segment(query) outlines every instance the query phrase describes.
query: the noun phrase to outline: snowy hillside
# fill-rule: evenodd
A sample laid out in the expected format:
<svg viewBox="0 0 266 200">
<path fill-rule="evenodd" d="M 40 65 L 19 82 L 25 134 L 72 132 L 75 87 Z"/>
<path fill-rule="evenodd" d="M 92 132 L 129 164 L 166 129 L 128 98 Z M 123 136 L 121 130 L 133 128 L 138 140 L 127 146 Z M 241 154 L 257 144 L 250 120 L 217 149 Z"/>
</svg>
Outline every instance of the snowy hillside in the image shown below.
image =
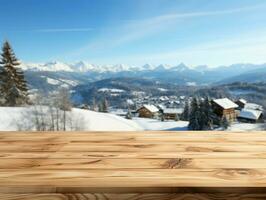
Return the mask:
<svg viewBox="0 0 266 200">
<path fill-rule="evenodd" d="M 72 116 L 77 117 L 83 125 L 82 130 L 87 131 L 141 131 L 154 130 L 177 131 L 187 131 L 188 122 L 184 121 L 167 121 L 161 122 L 160 120 L 140 118 L 133 118 L 133 120 L 128 120 L 122 117 L 112 114 L 95 112 L 91 111 L 74 108 L 71 113 Z M 21 121 L 25 112 L 28 108 L 16 107 L 0 107 L 0 131 L 18 131 L 18 121 Z M 228 131 L 247 131 L 264 130 L 263 124 L 257 124 L 239 123 L 235 122 L 228 129 Z"/>
<path fill-rule="evenodd" d="M 186 130 L 187 122 L 174 122 L 176 121 L 162 122 L 157 120 L 136 118 L 132 120 L 128 120 L 122 117 L 117 116 L 112 114 L 95 112 L 86 110 L 79 109 L 73 108 L 71 115 L 78 116 L 83 125 L 83 129 L 86 131 L 130 131 L 153 130 Z M 24 113 L 27 108 L 12 107 L 0 107 L 0 131 L 18 131 L 18 123 L 22 118 Z"/>
<path fill-rule="evenodd" d="M 76 116 L 80 117 L 79 118 L 82 122 L 84 130 L 103 131 L 129 131 L 142 130 L 142 128 L 135 123 L 135 122 L 124 119 L 115 115 L 95 112 L 85 110 L 77 109 L 73 109 L 71 115 Z M 4 107 L 0 107 L 0 130 L 3 131 L 16 131 L 18 127 L 16 121 L 21 120 L 22 115 L 23 117 L 23 112 L 25 113 L 26 108 L 18 108 Z"/>
</svg>

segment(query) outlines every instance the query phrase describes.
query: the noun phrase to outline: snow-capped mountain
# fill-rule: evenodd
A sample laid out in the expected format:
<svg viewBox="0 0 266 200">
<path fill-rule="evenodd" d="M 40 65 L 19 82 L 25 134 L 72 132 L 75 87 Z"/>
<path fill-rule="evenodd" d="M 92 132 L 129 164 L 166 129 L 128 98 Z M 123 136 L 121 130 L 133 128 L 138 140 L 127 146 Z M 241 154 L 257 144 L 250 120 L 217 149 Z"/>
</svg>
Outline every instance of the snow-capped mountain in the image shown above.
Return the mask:
<svg viewBox="0 0 266 200">
<path fill-rule="evenodd" d="M 23 70 L 38 71 L 44 71 L 57 72 L 61 71 L 70 72 L 98 72 L 102 73 L 107 72 L 112 72 L 133 71 L 141 71 L 160 70 L 169 69 L 172 67 L 169 65 L 164 65 L 162 64 L 158 66 L 153 65 L 149 64 L 146 64 L 140 67 L 122 64 L 110 65 L 96 65 L 92 64 L 82 61 L 71 63 L 70 64 L 56 61 L 51 61 L 53 62 L 41 63 L 24 63 L 22 62 L 21 66 Z"/>
<path fill-rule="evenodd" d="M 35 76 L 39 74 L 43 76 L 44 72 L 48 78 L 58 80 L 62 83 L 61 79 L 73 81 L 78 84 L 90 81 L 94 81 L 112 78 L 126 77 L 139 78 L 139 77 L 146 78 L 173 84 L 186 85 L 192 83 L 198 85 L 222 82 L 229 82 L 246 79 L 248 74 L 246 73 L 251 73 L 254 75 L 248 80 L 256 80 L 256 76 L 260 80 L 264 80 L 264 76 L 259 78 L 258 75 L 262 74 L 261 71 L 266 71 L 266 64 L 257 65 L 251 64 L 236 64 L 229 66 L 223 66 L 215 68 L 210 68 L 204 65 L 194 67 L 190 67 L 182 63 L 178 65 L 174 66 L 164 64 L 158 65 L 146 64 L 140 67 L 122 64 L 112 65 L 97 65 L 82 61 L 68 64 L 63 62 L 53 61 L 54 62 L 40 63 L 22 63 L 21 67 L 29 74 L 29 72 L 34 72 Z"/>
<path fill-rule="evenodd" d="M 87 72 L 91 71 L 98 72 L 104 72 L 108 71 L 112 72 L 129 71 L 133 69 L 136 70 L 136 67 L 133 67 L 122 64 L 112 65 L 96 65 L 92 64 L 82 61 L 74 63 L 69 63 L 71 64 L 55 61 L 51 62 L 43 63 L 22 63 L 21 65 L 22 69 L 26 70 L 37 71 L 42 71 L 57 72 L 61 71 L 68 72 Z"/>
<path fill-rule="evenodd" d="M 45 71 L 54 72 L 61 71 L 74 72 L 74 70 L 71 66 L 71 65 L 64 63 L 56 61 L 51 61 L 53 62 L 41 63 L 22 63 L 20 67 L 24 70 L 37 71 Z"/>
</svg>

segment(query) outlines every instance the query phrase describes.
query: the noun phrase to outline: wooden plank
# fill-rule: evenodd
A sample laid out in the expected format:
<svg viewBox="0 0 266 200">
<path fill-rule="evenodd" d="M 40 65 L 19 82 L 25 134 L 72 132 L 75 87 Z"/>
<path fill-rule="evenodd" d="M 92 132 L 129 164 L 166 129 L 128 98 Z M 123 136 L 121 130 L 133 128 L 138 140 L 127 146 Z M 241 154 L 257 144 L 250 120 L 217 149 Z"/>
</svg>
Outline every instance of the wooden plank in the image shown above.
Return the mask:
<svg viewBox="0 0 266 200">
<path fill-rule="evenodd" d="M 179 158 L 195 158 L 218 159 L 224 158 L 231 159 L 266 159 L 266 152 L 208 152 L 85 152 L 87 151 L 81 152 L 44 152 L 40 151 L 32 152 L 10 152 L 0 152 L 0 156 L 1 160 L 6 159 L 42 159 L 46 158 L 55 159 L 78 159 L 101 158 L 121 159 L 126 158 L 160 158 L 169 159 L 174 158 L 172 159 Z"/>
<path fill-rule="evenodd" d="M 62 194 L 55 193 L 51 194 L 0 194 L 0 199 L 3 200 L 33 200 L 31 199 L 38 200 L 77 200 L 230 200 L 259 200 L 266 199 L 266 194 L 239 194 L 215 193 L 217 194 L 200 193 L 192 194 L 188 193 L 184 194 L 174 193 L 159 193 L 138 194 L 140 193 L 132 194 L 113 194 L 107 193 L 103 194 L 99 193 L 83 194 Z"/>
<path fill-rule="evenodd" d="M 215 191 L 226 192 L 225 198 L 231 193 L 248 190 L 255 193 L 266 186 L 266 132 L 244 133 L 209 132 L 126 132 L 118 133 L 114 132 L 70 133 L 6 133 L 0 133 L 0 192 L 5 193 L 78 193 L 72 195 L 82 195 L 87 192 L 91 199 L 95 193 L 103 193 L 108 196 L 110 192 L 144 192 L 148 193 L 159 192 L 174 192 L 191 188 L 207 192 Z M 195 196 L 173 196 L 173 199 L 178 198 L 195 198 Z M 66 195 L 58 194 L 55 198 L 70 198 Z M 250 198 L 243 195 L 237 197 L 238 193 L 234 198 Z M 51 198 L 48 196 L 35 196 L 36 198 Z M 10 198 L 0 194 L 0 198 Z M 154 196 L 146 196 L 145 198 L 157 198 Z M 35 198 L 33 196 L 29 197 L 25 194 L 25 198 Z M 141 196 L 127 198 L 143 198 Z M 217 200 L 223 196 L 215 196 Z M 80 196 L 84 199 L 88 196 Z M 71 196 L 75 199 L 80 197 Z M 202 193 L 201 198 L 205 198 Z"/>
<path fill-rule="evenodd" d="M 98 144 L 89 143 L 87 144 L 55 144 L 51 143 L 42 145 L 38 143 L 24 144 L 11 145 L 7 144 L 3 145 L 0 145 L 0 152 L 7 152 L 5 151 L 14 152 L 33 152 L 37 151 L 50 152 L 56 152 L 60 150 L 62 152 L 261 152 L 266 153 L 266 144 L 257 144 L 243 145 L 239 145 L 232 143 L 207 143 L 209 142 L 202 143 L 168 144 L 162 143 L 164 144 L 141 143 L 119 144 L 121 143 L 113 144 L 115 143 L 109 144 L 110 143 Z"/>
<path fill-rule="evenodd" d="M 64 139 L 57 136 L 56 139 L 44 138 L 27 137 L 21 138 L 7 138 L 0 140 L 0 145 L 27 144 L 35 143 L 44 145 L 53 143 L 54 145 L 75 144 L 106 144 L 104 143 L 113 144 L 128 144 L 143 143 L 162 144 L 166 144 L 186 143 L 184 144 L 191 143 L 223 143 L 245 145 L 266 144 L 266 138 L 255 137 L 251 139 L 246 138 L 246 139 L 241 140 L 237 137 L 224 138 L 218 137 L 214 137 L 206 139 L 207 138 L 202 136 L 200 137 L 175 137 L 171 136 L 171 137 L 164 136 L 150 137 L 146 136 L 140 137 L 119 137 L 119 138 L 107 136 L 108 137 L 99 136 L 87 137 L 83 139 L 82 138 L 68 138 Z"/>
<path fill-rule="evenodd" d="M 73 188 L 80 189 L 103 188 L 139 188 L 151 187 L 152 188 L 164 188 L 187 187 L 197 187 L 201 188 L 206 187 L 231 187 L 266 187 L 266 169 L 200 169 L 202 170 L 194 169 L 158 169 L 110 170 L 105 170 L 101 169 L 97 170 L 80 170 L 38 170 L 24 169 L 22 170 L 0 170 L 0 182 L 1 190 L 19 186 L 24 188 L 31 187 L 35 187 L 34 192 L 42 191 L 43 187 L 58 188 Z"/>
<path fill-rule="evenodd" d="M 120 142 L 124 140 L 147 139 L 156 140 L 160 139 L 163 141 L 165 137 L 166 140 L 173 139 L 182 141 L 182 139 L 187 140 L 192 140 L 196 141 L 201 140 L 206 140 L 207 137 L 209 141 L 210 140 L 220 141 L 222 140 L 227 141 L 231 139 L 235 141 L 247 141 L 247 137 L 251 141 L 255 140 L 256 142 L 260 140 L 265 141 L 265 136 L 266 132 L 250 132 L 252 133 L 244 132 L 240 133 L 230 132 L 190 132 L 163 132 L 165 131 L 157 132 L 144 132 L 142 131 L 138 132 L 116 132 L 114 133 L 106 132 L 90 133 L 92 132 L 76 133 L 67 133 L 69 132 L 61 133 L 50 133 L 52 132 L 44 133 L 18 133 L 14 134 L 10 133 L 4 133 L 0 132 L 0 140 L 15 140 L 14 136 L 19 139 L 23 139 L 27 140 L 27 138 L 34 139 L 48 139 L 53 140 L 62 139 L 62 135 L 66 136 L 66 140 L 81 140 L 82 137 L 86 141 L 92 141 L 100 139 L 112 141 L 116 141 Z M 244 138 L 238 139 L 243 136 L 245 136 Z"/>
<path fill-rule="evenodd" d="M 153 138 L 157 139 L 161 137 L 162 141 L 165 138 L 172 138 L 170 137 L 183 140 L 181 138 L 188 139 L 190 138 L 195 140 L 195 141 L 204 139 L 204 138 L 208 137 L 208 140 L 214 139 L 214 140 L 218 139 L 227 141 L 226 140 L 231 138 L 238 141 L 245 140 L 248 138 L 252 141 L 253 139 L 258 141 L 258 138 L 265 142 L 265 132 L 254 132 L 250 133 L 246 132 L 242 133 L 232 132 L 196 132 L 198 133 L 192 132 L 167 132 L 163 131 L 159 132 L 152 132 L 146 131 L 148 132 L 140 132 L 136 133 L 132 132 L 87 132 L 81 133 L 77 132 L 73 133 L 64 132 L 60 133 L 55 132 L 53 133 L 49 132 L 45 132 L 37 133 L 39 132 L 26 133 L 20 132 L 22 133 L 14 132 L 0 132 L 0 141 L 9 140 L 17 140 L 15 139 L 22 140 L 27 140 L 27 138 L 32 139 L 46 139 L 48 138 L 52 140 L 60 139 L 63 135 L 70 139 L 78 139 L 88 134 L 91 137 L 87 137 L 86 140 L 94 140 L 94 137 L 104 138 L 118 141 L 119 139 L 124 140 L 134 140 L 134 138 Z M 245 134 L 245 137 L 240 140 L 238 139 Z"/>
<path fill-rule="evenodd" d="M 71 159 L 56 159 L 52 158 L 40 159 L 33 159 L 30 158 L 26 159 L 5 159 L 0 162 L 0 169 L 63 169 L 63 170 L 68 169 L 210 169 L 220 169 L 218 168 L 227 169 L 266 169 L 266 159 L 235 159 L 233 163 L 231 158 L 218 158 L 214 159 L 204 158 L 172 158 L 168 159 L 162 158 L 141 158 L 143 159 L 135 158 L 125 158 L 121 159 L 103 158 Z"/>
</svg>

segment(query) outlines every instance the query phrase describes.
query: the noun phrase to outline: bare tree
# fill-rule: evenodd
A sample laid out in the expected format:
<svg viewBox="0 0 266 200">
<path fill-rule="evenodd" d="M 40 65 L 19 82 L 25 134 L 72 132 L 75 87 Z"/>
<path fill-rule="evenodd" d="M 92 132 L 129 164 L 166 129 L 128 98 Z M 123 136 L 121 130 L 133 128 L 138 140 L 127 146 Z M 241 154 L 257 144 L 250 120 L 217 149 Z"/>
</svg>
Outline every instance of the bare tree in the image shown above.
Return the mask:
<svg viewBox="0 0 266 200">
<path fill-rule="evenodd" d="M 56 107 L 60 109 L 63 113 L 62 114 L 62 120 L 63 130 L 66 131 L 67 114 L 67 111 L 71 111 L 72 107 L 72 105 L 70 99 L 70 95 L 69 91 L 65 88 L 61 88 L 56 96 L 56 100 L 55 102 L 57 106 Z"/>
<path fill-rule="evenodd" d="M 65 89 L 62 89 L 55 93 L 54 93 L 47 98 L 42 95 L 37 95 L 35 99 L 33 100 L 33 104 L 25 109 L 21 115 L 22 120 L 17 120 L 17 126 L 19 130 L 25 130 L 48 131 L 56 131 L 79 130 L 84 130 L 84 125 L 83 127 L 84 121 L 81 116 L 76 116 L 72 111 L 69 92 Z"/>
</svg>

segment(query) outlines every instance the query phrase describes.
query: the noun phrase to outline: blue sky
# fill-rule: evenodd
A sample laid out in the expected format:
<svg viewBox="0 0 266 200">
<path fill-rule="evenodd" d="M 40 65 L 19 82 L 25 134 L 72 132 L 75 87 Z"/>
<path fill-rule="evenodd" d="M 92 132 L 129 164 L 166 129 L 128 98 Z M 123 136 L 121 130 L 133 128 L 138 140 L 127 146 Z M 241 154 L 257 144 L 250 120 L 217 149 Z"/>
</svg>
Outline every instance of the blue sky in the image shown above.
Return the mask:
<svg viewBox="0 0 266 200">
<path fill-rule="evenodd" d="M 44 0 L 0 0 L 0 40 L 9 39 L 18 57 L 22 60 L 28 62 L 44 62 L 54 60 L 66 62 L 73 62 L 81 60 L 96 64 L 115 64 L 120 63 L 139 66 L 146 63 L 157 64 L 168 64 L 173 65 L 183 62 L 191 66 L 202 65 L 208 65 L 212 67 L 237 63 L 266 63 L 266 0 L 260 0 Z"/>
</svg>

